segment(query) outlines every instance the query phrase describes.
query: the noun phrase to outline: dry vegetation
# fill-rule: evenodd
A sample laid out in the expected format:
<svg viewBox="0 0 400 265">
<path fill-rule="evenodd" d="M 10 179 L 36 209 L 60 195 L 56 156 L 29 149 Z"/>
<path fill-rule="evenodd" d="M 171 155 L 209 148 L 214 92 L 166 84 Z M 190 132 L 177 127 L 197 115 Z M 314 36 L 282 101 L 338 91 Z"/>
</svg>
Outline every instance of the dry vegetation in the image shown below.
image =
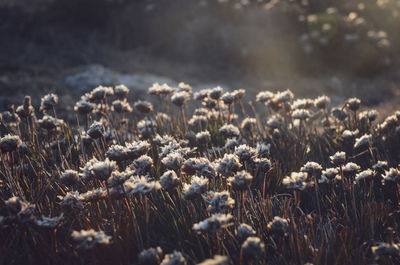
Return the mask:
<svg viewBox="0 0 400 265">
<path fill-rule="evenodd" d="M 155 84 L 148 91 L 152 101 L 137 101 L 130 105 L 126 98 L 130 90 L 122 85 L 114 87 L 98 87 L 83 96 L 75 105 L 76 123 L 68 123 L 58 118 L 56 113 L 65 108 L 54 94 L 44 96 L 39 108 L 32 107 L 29 95 L 20 106 L 2 114 L 0 148 L 0 238 L 1 264 L 193 264 L 348 264 L 380 263 L 391 264 L 400 263 L 399 211 L 400 111 L 377 122 L 378 113 L 371 109 L 364 109 L 359 99 L 351 98 L 339 106 L 332 108 L 328 97 L 320 96 L 315 99 L 296 99 L 290 90 L 277 92 L 263 91 L 252 101 L 246 101 L 245 89 L 226 92 L 220 87 L 193 92 L 189 85 L 182 83 L 177 87 Z"/>
</svg>

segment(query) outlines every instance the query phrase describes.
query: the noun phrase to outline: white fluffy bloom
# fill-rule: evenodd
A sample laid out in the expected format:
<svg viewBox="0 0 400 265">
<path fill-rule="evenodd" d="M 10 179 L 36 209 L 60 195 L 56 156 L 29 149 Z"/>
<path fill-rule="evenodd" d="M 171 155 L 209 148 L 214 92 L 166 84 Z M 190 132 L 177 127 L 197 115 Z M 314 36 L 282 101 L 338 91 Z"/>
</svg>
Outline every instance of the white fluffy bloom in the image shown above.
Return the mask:
<svg viewBox="0 0 400 265">
<path fill-rule="evenodd" d="M 239 158 L 237 155 L 233 154 L 224 154 L 224 158 L 216 160 L 216 166 L 217 164 L 216 170 L 222 175 L 226 177 L 230 176 L 235 172 L 239 170 L 241 166 L 241 163 L 239 162 Z"/>
<path fill-rule="evenodd" d="M 251 236 L 255 236 L 256 234 L 256 232 L 250 225 L 243 223 L 241 224 L 240 224 L 237 230 L 237 232 L 236 234 L 239 240 L 239 241 L 243 242 L 245 240 L 249 237 Z"/>
<path fill-rule="evenodd" d="M 209 180 L 203 177 L 194 176 L 193 178 L 192 176 L 191 183 L 189 184 L 185 183 L 183 189 L 183 195 L 186 200 L 192 200 L 198 198 L 204 193 L 207 191 Z"/>
<path fill-rule="evenodd" d="M 230 214 L 223 214 L 217 213 L 206 219 L 200 222 L 193 225 L 193 230 L 200 232 L 215 233 L 219 231 L 232 225 L 233 225 L 233 216 Z"/>
<path fill-rule="evenodd" d="M 163 188 L 164 189 L 168 191 L 173 189 L 179 185 L 180 181 L 175 172 L 175 171 L 170 170 L 165 172 L 163 172 L 165 173 L 161 176 L 159 181 L 161 185 Z"/>
<path fill-rule="evenodd" d="M 177 251 L 174 251 L 173 253 L 165 255 L 165 256 L 160 265 L 186 265 L 187 263 L 186 259 L 184 257 L 181 252 Z"/>
<path fill-rule="evenodd" d="M 249 173 L 243 170 L 239 172 L 238 172 L 233 176 L 228 178 L 228 185 L 230 185 L 237 189 L 242 190 L 244 190 L 248 188 L 251 183 L 253 176 Z"/>
<path fill-rule="evenodd" d="M 74 240 L 78 242 L 77 248 L 82 248 L 89 249 L 93 248 L 96 244 L 106 244 L 104 245 L 110 244 L 110 241 L 111 237 L 106 235 L 102 230 L 98 232 L 92 229 L 89 230 L 73 231 L 71 235 Z"/>
<path fill-rule="evenodd" d="M 216 255 L 211 259 L 207 259 L 197 265 L 228 265 L 229 263 L 229 258 L 226 256 Z"/>
<path fill-rule="evenodd" d="M 0 148 L 2 152 L 11 152 L 17 149 L 22 143 L 22 142 L 19 136 L 17 135 L 11 135 L 9 134 L 1 138 L 0 139 Z"/>
<path fill-rule="evenodd" d="M 368 170 L 365 170 L 357 174 L 356 175 L 355 180 L 358 182 L 362 180 L 363 179 L 370 179 L 374 176 L 374 172 L 370 169 L 366 169 Z"/>
<path fill-rule="evenodd" d="M 208 205 L 207 210 L 208 212 L 215 213 L 220 212 L 224 212 L 228 210 L 234 206 L 235 200 L 231 198 L 229 193 L 228 191 L 216 192 L 211 191 L 204 195 L 203 198 Z"/>
<path fill-rule="evenodd" d="M 264 252 L 265 246 L 261 239 L 257 237 L 248 237 L 242 245 L 241 248 L 244 259 L 249 260 L 259 260 L 262 256 Z"/>
<path fill-rule="evenodd" d="M 364 134 L 364 135 L 359 138 L 358 138 L 355 140 L 354 149 L 358 149 L 364 147 L 369 147 L 372 143 L 372 135 L 368 134 Z"/>
<path fill-rule="evenodd" d="M 307 182 L 307 173 L 303 172 L 292 172 L 290 176 L 285 177 L 282 182 L 282 184 L 286 186 L 287 189 L 292 189 L 303 190 L 313 185 L 313 183 L 311 182 Z"/>
</svg>

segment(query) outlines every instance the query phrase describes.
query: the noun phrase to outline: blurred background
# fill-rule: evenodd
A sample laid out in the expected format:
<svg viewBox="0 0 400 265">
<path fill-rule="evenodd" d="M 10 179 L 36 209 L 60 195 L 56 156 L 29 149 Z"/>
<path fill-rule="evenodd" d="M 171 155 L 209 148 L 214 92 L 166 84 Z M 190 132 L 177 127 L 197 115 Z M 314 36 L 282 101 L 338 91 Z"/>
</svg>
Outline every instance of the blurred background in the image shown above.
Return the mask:
<svg viewBox="0 0 400 265">
<path fill-rule="evenodd" d="M 198 89 L 220 85 L 226 90 L 246 88 L 249 101 L 258 91 L 292 89 L 296 96 L 314 98 L 323 94 L 331 96 L 335 104 L 341 102 L 347 97 L 356 96 L 362 99 L 364 104 L 391 112 L 400 106 L 400 71 L 399 67 L 400 21 L 400 0 L 272 0 L 268 1 L 260 0 L 0 0 L 0 110 L 5 110 L 13 104 L 21 104 L 24 94 L 31 94 L 36 105 L 45 93 L 54 92 L 63 97 L 63 102 L 72 106 L 81 94 L 99 85 L 114 85 L 123 83 L 129 87 L 136 98 L 144 98 L 148 87 L 154 82 L 167 83 L 173 85 L 183 81 Z"/>
</svg>

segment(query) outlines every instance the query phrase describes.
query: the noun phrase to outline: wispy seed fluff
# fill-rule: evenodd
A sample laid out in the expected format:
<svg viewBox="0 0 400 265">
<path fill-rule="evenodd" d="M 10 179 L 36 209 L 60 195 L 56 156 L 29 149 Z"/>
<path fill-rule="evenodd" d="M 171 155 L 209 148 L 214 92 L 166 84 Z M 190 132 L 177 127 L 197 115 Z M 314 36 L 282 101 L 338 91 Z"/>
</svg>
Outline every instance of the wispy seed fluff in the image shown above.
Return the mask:
<svg viewBox="0 0 400 265">
<path fill-rule="evenodd" d="M 84 206 L 80 199 L 80 195 L 77 191 L 74 191 L 70 192 L 66 192 L 68 193 L 64 196 L 57 196 L 57 198 L 61 200 L 59 204 L 65 207 L 71 207 L 81 209 L 83 209 Z"/>
<path fill-rule="evenodd" d="M 22 142 L 18 135 L 12 135 L 8 134 L 0 139 L 0 148 L 2 152 L 11 152 L 16 150 L 22 143 Z"/>
<path fill-rule="evenodd" d="M 161 85 L 157 82 L 158 83 L 154 83 L 148 90 L 148 94 L 153 95 L 159 95 L 157 96 L 164 95 L 168 95 L 174 91 L 176 89 L 172 87 L 165 83 Z"/>
<path fill-rule="evenodd" d="M 229 263 L 229 258 L 226 256 L 216 255 L 211 259 L 207 259 L 197 265 L 228 265 Z"/>
<path fill-rule="evenodd" d="M 209 97 L 215 100 L 217 100 L 222 96 L 223 92 L 223 88 L 219 86 L 218 86 L 214 88 L 209 91 L 208 94 Z"/>
<path fill-rule="evenodd" d="M 129 92 L 129 88 L 128 88 L 124 85 L 123 84 L 115 86 L 114 91 L 115 97 L 116 95 L 119 99 L 123 99 L 127 97 L 125 96 L 127 96 Z"/>
<path fill-rule="evenodd" d="M 259 102 L 264 103 L 270 100 L 274 97 L 274 93 L 273 93 L 269 91 L 263 91 L 259 92 L 256 96 L 256 101 Z"/>
<path fill-rule="evenodd" d="M 314 104 L 314 100 L 310 99 L 297 99 L 291 104 L 291 108 L 294 110 L 297 110 L 302 109 L 307 110 L 311 108 Z"/>
<path fill-rule="evenodd" d="M 126 169 L 126 170 L 122 172 L 116 171 L 116 170 L 112 172 L 111 176 L 108 178 L 107 182 L 110 187 L 114 187 L 122 185 L 125 181 L 134 175 L 134 171 L 130 170 L 131 169 Z"/>
<path fill-rule="evenodd" d="M 94 122 L 93 122 L 87 131 L 87 133 L 91 138 L 95 139 L 99 138 L 103 136 L 105 131 L 103 124 L 100 122 L 96 121 Z"/>
<path fill-rule="evenodd" d="M 107 198 L 107 190 L 104 188 L 99 188 L 91 190 L 90 190 L 84 193 L 81 193 L 78 197 L 79 200 L 86 203 L 99 201 L 104 199 Z"/>
<path fill-rule="evenodd" d="M 126 151 L 125 147 L 124 147 L 120 145 L 111 145 L 106 153 L 106 157 L 113 161 L 117 161 L 117 162 L 126 160 L 127 158 L 128 160 L 128 155 Z"/>
<path fill-rule="evenodd" d="M 82 115 L 85 115 L 93 111 L 93 110 L 95 106 L 94 104 L 90 102 L 88 97 L 86 96 L 82 96 L 81 98 L 76 104 L 74 108 L 74 112 L 75 111 Z"/>
<path fill-rule="evenodd" d="M 40 111 L 47 111 L 52 109 L 58 102 L 58 96 L 54 94 L 46 94 L 41 100 Z"/>
<path fill-rule="evenodd" d="M 238 172 L 233 176 L 228 178 L 228 185 L 230 185 L 234 188 L 240 190 L 246 190 L 250 185 L 253 178 L 253 176 L 249 173 L 243 170 L 239 172 Z"/>
<path fill-rule="evenodd" d="M 149 113 L 153 111 L 153 104 L 151 102 L 139 100 L 140 101 L 135 102 L 134 105 L 135 109 L 142 113 Z"/>
<path fill-rule="evenodd" d="M 312 174 L 316 174 L 322 171 L 322 166 L 319 164 L 315 162 L 311 161 L 308 161 L 299 171 L 306 172 L 311 175 Z"/>
<path fill-rule="evenodd" d="M 381 177 L 383 178 L 382 181 L 383 184 L 387 184 L 391 182 L 393 183 L 398 182 L 400 182 L 400 172 L 399 170 L 394 168 L 390 168 L 389 171 L 385 171 L 385 174 Z"/>
<path fill-rule="evenodd" d="M 211 191 L 204 195 L 203 198 L 208 205 L 207 210 L 209 213 L 225 212 L 230 209 L 234 207 L 235 200 L 231 198 L 229 193 L 228 191 L 216 192 Z"/>
<path fill-rule="evenodd" d="M 93 164 L 90 169 L 93 175 L 101 180 L 107 180 L 111 175 L 111 174 L 114 170 L 118 170 L 118 167 L 115 161 L 110 161 L 107 157 L 106 160 L 102 161 L 98 161 Z"/>
<path fill-rule="evenodd" d="M 349 98 L 346 103 L 349 109 L 353 111 L 357 111 L 359 108 L 361 103 L 360 99 L 356 98 Z"/>
<path fill-rule="evenodd" d="M 233 154 L 224 154 L 224 157 L 216 161 L 217 166 L 216 169 L 220 174 L 226 177 L 229 177 L 234 173 L 240 169 L 241 165 L 239 161 L 239 157 L 237 155 Z"/>
<path fill-rule="evenodd" d="M 198 144 L 205 145 L 209 143 L 211 139 L 211 135 L 210 135 L 209 131 L 205 130 L 205 131 L 200 132 L 196 134 L 196 140 Z"/>
<path fill-rule="evenodd" d="M 87 95 L 91 102 L 99 102 L 103 100 L 108 96 L 110 96 L 114 94 L 114 91 L 112 87 L 108 87 L 100 86 L 94 89 L 88 94 Z"/>
<path fill-rule="evenodd" d="M 244 260 L 256 260 L 256 261 L 261 259 L 264 253 L 265 246 L 261 239 L 257 237 L 248 237 L 244 242 L 241 247 L 241 249 Z"/>
<path fill-rule="evenodd" d="M 114 111 L 118 113 L 125 113 L 132 112 L 132 109 L 129 103 L 125 100 L 116 100 L 112 102 L 112 111 Z"/>
<path fill-rule="evenodd" d="M 184 257 L 181 252 L 177 251 L 174 251 L 173 253 L 165 255 L 165 256 L 160 265 L 186 265 L 187 263 L 186 259 Z"/>
<path fill-rule="evenodd" d="M 36 219 L 35 222 L 36 225 L 41 227 L 54 228 L 60 225 L 64 215 L 62 212 L 60 216 L 52 217 L 54 218 L 43 216 L 43 214 L 40 221 L 40 219 Z"/>
<path fill-rule="evenodd" d="M 250 225 L 243 223 L 242 224 L 241 223 L 237 229 L 236 235 L 239 241 L 241 242 L 245 241 L 248 237 L 255 236 L 256 234 L 256 232 Z"/>
<path fill-rule="evenodd" d="M 366 169 L 368 170 L 365 170 L 357 174 L 356 173 L 355 181 L 359 182 L 360 181 L 364 179 L 372 179 L 374 175 L 374 172 L 370 169 Z"/>
<path fill-rule="evenodd" d="M 168 169 L 175 170 L 179 170 L 184 160 L 183 156 L 179 153 L 177 152 L 174 152 L 170 153 L 161 160 L 162 164 L 164 164 Z"/>
<path fill-rule="evenodd" d="M 150 144 L 146 141 L 134 141 L 131 143 L 126 143 L 125 146 L 125 150 L 127 154 L 130 159 L 135 159 L 145 154 L 149 151 L 150 147 Z"/>
<path fill-rule="evenodd" d="M 239 137 L 240 133 L 239 129 L 235 126 L 231 124 L 224 124 L 219 130 L 220 133 L 226 137 Z"/>
<path fill-rule="evenodd" d="M 79 180 L 79 175 L 77 171 L 73 170 L 67 170 L 63 172 L 60 177 L 60 180 L 67 185 L 72 185 L 76 184 Z"/>
<path fill-rule="evenodd" d="M 355 140 L 354 149 L 358 149 L 368 147 L 372 144 L 372 135 L 368 134 L 364 134 L 362 137 L 358 138 Z"/>
<path fill-rule="evenodd" d="M 179 185 L 180 181 L 175 171 L 170 170 L 165 172 L 164 172 L 159 181 L 164 190 L 170 191 L 174 189 Z"/>
<path fill-rule="evenodd" d="M 193 225 L 193 230 L 197 232 L 214 233 L 218 232 L 222 229 L 224 229 L 232 225 L 233 225 L 233 216 L 230 214 L 223 214 L 217 213 L 206 219 L 200 222 Z"/>
<path fill-rule="evenodd" d="M 282 184 L 286 186 L 287 189 L 292 189 L 303 190 L 313 185 L 313 183 L 311 182 L 307 182 L 307 173 L 303 172 L 292 172 L 290 176 L 287 176 L 283 179 Z"/>
<path fill-rule="evenodd" d="M 288 228 L 288 220 L 280 217 L 279 216 L 275 216 L 272 221 L 268 223 L 268 228 L 271 232 L 276 233 L 282 234 L 287 232 Z"/>
<path fill-rule="evenodd" d="M 254 118 L 246 118 L 242 121 L 241 125 L 241 129 L 246 131 L 250 131 L 249 132 L 253 130 L 256 126 L 256 119 Z"/>
<path fill-rule="evenodd" d="M 336 152 L 334 155 L 330 156 L 330 160 L 333 165 L 337 166 L 344 165 L 344 164 L 346 160 L 346 153 L 344 152 Z"/>
<path fill-rule="evenodd" d="M 257 155 L 257 150 L 245 144 L 243 144 L 235 148 L 235 152 L 234 152 L 238 157 L 241 162 L 246 161 Z"/>
<path fill-rule="evenodd" d="M 161 187 L 160 183 L 157 181 L 150 181 L 144 177 L 139 177 L 137 178 L 132 178 L 128 180 L 124 183 L 124 187 L 127 193 L 132 194 L 138 194 L 136 193 L 146 194 L 150 192 L 159 190 Z"/>
<path fill-rule="evenodd" d="M 178 91 L 180 92 L 175 92 L 171 97 L 171 102 L 177 106 L 179 106 L 179 107 L 185 104 L 190 98 L 190 94 L 188 92 L 184 91 Z"/>
<path fill-rule="evenodd" d="M 311 112 L 309 110 L 303 109 L 297 109 L 292 113 L 292 117 L 295 119 L 303 120 L 307 120 L 306 119 L 311 117 Z"/>
<path fill-rule="evenodd" d="M 153 166 L 153 159 L 150 157 L 146 155 L 143 155 L 133 161 L 132 165 L 136 170 L 137 171 L 136 173 L 140 175 L 141 174 L 145 174 L 149 172 Z"/>
<path fill-rule="evenodd" d="M 192 176 L 191 183 L 189 184 L 185 183 L 183 189 L 183 195 L 184 199 L 188 200 L 192 200 L 201 197 L 201 195 L 207 191 L 209 180 L 203 177 L 194 176 L 193 178 Z"/>
<path fill-rule="evenodd" d="M 41 120 L 40 118 L 38 121 L 38 123 L 41 128 L 49 131 L 61 126 L 65 123 L 64 122 L 62 119 L 58 119 L 48 115 L 44 115 Z"/>
<path fill-rule="evenodd" d="M 321 109 L 326 109 L 329 105 L 331 100 L 330 99 L 330 98 L 325 95 L 324 95 L 322 96 L 321 96 L 316 99 L 315 99 L 314 103 L 316 108 Z"/>
<path fill-rule="evenodd" d="M 371 167 L 373 168 L 373 169 L 377 171 L 384 172 L 382 171 L 388 168 L 388 162 L 386 161 L 379 161 Z"/>
<path fill-rule="evenodd" d="M 233 103 L 234 101 L 234 97 L 232 93 L 230 92 L 226 92 L 221 96 L 221 100 L 226 104 L 229 105 Z"/>
<path fill-rule="evenodd" d="M 89 230 L 73 231 L 71 235 L 74 240 L 78 242 L 77 248 L 91 249 L 92 248 L 97 244 L 104 244 L 106 245 L 110 243 L 110 241 L 111 237 L 106 235 L 102 230 L 98 232 L 92 229 Z"/>
<path fill-rule="evenodd" d="M 139 264 L 144 265 L 159 265 L 162 259 L 163 252 L 161 247 L 152 248 L 146 249 L 140 252 L 138 256 L 138 260 Z"/>
<path fill-rule="evenodd" d="M 356 174 L 360 169 L 360 166 L 355 163 L 351 162 L 347 163 L 343 168 L 343 171 L 346 176 L 347 174 L 347 176 Z"/>
<path fill-rule="evenodd" d="M 371 249 L 372 252 L 375 257 L 384 256 L 400 256 L 400 244 L 396 244 L 392 243 L 392 244 L 380 242 L 377 246 L 372 246 Z"/>
</svg>

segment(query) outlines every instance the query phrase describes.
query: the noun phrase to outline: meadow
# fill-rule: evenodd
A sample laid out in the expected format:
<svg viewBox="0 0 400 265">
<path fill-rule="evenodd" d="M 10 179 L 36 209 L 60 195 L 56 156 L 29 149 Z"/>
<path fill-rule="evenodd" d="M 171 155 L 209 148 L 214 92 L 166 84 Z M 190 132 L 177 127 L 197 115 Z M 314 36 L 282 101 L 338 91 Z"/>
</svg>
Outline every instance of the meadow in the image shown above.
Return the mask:
<svg viewBox="0 0 400 265">
<path fill-rule="evenodd" d="M 375 109 L 365 107 L 359 98 L 349 98 L 337 106 L 332 106 L 331 99 L 323 94 L 310 98 L 296 98 L 291 90 L 261 91 L 255 96 L 247 96 L 245 89 L 229 90 L 218 87 L 194 91 L 190 85 L 182 83 L 175 87 L 156 83 L 148 89 L 148 99 L 132 101 L 126 99 L 131 91 L 125 86 L 100 86 L 83 95 L 74 107 L 75 120 L 65 122 L 60 114 L 67 108 L 55 94 L 43 95 L 40 106 L 32 106 L 30 95 L 22 99 L 20 105 L 2 113 L 0 127 L 0 264 L 287 264 L 400 264 L 399 206 L 400 110 L 384 118 Z"/>
</svg>

